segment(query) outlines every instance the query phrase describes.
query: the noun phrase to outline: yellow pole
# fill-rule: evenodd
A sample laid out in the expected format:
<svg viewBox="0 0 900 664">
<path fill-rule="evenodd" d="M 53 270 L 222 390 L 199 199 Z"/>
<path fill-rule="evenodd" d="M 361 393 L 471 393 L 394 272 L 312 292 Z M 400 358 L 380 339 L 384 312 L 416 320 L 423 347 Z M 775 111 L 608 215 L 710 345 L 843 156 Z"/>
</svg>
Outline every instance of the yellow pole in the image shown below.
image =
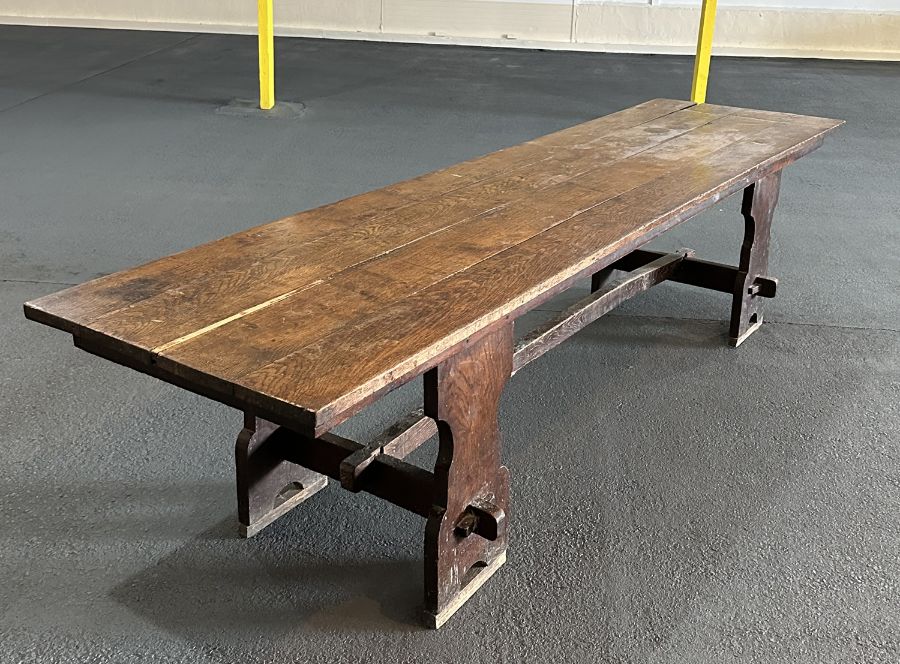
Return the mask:
<svg viewBox="0 0 900 664">
<path fill-rule="evenodd" d="M 717 0 L 703 0 L 694 69 L 691 96 L 691 100 L 698 104 L 705 103 L 710 64 L 712 43 L 716 12 Z"/>
<path fill-rule="evenodd" d="M 258 40 L 259 62 L 259 77 L 260 93 L 259 104 L 261 109 L 266 110 L 272 109 L 275 103 L 274 78 L 274 48 L 273 25 L 273 0 L 258 0 Z"/>
</svg>

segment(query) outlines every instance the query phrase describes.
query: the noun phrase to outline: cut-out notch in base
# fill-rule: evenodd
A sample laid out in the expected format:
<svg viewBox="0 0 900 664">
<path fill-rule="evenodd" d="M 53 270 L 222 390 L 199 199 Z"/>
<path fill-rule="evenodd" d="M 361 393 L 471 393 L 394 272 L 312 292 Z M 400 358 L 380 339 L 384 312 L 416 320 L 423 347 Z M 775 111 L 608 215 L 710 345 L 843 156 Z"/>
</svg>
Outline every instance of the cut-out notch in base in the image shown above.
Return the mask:
<svg viewBox="0 0 900 664">
<path fill-rule="evenodd" d="M 295 492 L 282 502 L 278 504 L 269 512 L 249 526 L 243 523 L 239 523 L 239 534 L 241 538 L 250 538 L 257 534 L 263 529 L 279 518 L 310 497 L 327 486 L 329 479 L 325 476 L 321 476 L 314 482 L 307 487 Z"/>
</svg>

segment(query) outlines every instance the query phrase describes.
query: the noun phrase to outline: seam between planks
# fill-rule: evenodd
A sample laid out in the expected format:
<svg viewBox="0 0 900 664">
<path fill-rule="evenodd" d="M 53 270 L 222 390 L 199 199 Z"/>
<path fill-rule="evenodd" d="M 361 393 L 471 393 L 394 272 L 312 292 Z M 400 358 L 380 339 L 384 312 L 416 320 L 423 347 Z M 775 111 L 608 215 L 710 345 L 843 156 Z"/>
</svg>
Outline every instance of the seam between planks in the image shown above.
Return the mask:
<svg viewBox="0 0 900 664">
<path fill-rule="evenodd" d="M 349 411 L 365 397 L 358 398 L 360 394 L 367 393 L 377 394 L 382 388 L 370 389 L 386 376 L 392 380 L 412 375 L 428 362 L 415 362 L 413 356 L 362 380 L 352 389 L 328 402 L 312 409 L 238 383 L 233 383 L 236 395 L 250 396 L 252 401 L 261 399 L 265 402 L 316 413 L 323 426 Z M 586 270 L 598 260 L 595 251 L 567 268 L 544 279 L 510 301 L 505 305 L 493 308 L 477 318 L 445 334 L 442 339 L 429 344 L 417 354 L 435 357 L 441 352 L 445 339 L 452 337 L 465 338 L 499 319 L 540 298 L 542 293 Z M 623 246 L 648 234 L 647 241 L 695 215 L 692 207 L 709 192 L 705 191 L 671 210 L 659 215 L 621 238 L 619 244 Z M 727 191 L 744 179 L 811 143 L 820 139 L 831 130 L 822 130 L 761 160 L 758 164 L 748 167 L 726 179 L 719 185 L 709 190 Z M 258 371 L 263 371 L 270 366 L 303 352 L 305 346 L 261 367 Z M 703 201 L 707 208 L 722 198 L 719 194 Z M 364 322 L 369 326 L 378 322 L 377 317 Z M 517 301 L 521 304 L 509 309 L 510 303 Z M 445 279 L 428 287 L 437 287 Z M 257 372 L 251 372 L 240 377 L 244 378 Z M 339 330 L 328 336 L 340 334 Z M 698 211 L 705 209 L 702 203 Z M 403 300 L 396 303 L 402 305 Z"/>
<path fill-rule="evenodd" d="M 413 206 L 438 201 L 443 197 L 471 186 L 483 185 L 493 180 L 498 180 L 509 176 L 509 171 L 495 173 L 472 181 L 449 190 L 421 199 L 414 199 L 400 193 L 394 194 L 406 203 L 395 209 L 390 210 L 371 219 L 365 223 L 371 223 L 389 217 L 394 214 Z M 87 328 L 100 321 L 110 319 L 118 313 L 139 305 L 149 299 L 179 290 L 188 285 L 204 278 L 200 276 L 182 284 L 166 288 L 150 296 L 139 299 L 102 314 L 92 316 L 84 321 L 76 322 L 79 326 Z M 523 143 L 518 144 L 443 168 L 433 171 L 377 189 L 352 196 L 350 198 L 371 194 L 417 178 L 423 177 L 444 171 L 449 171 L 458 166 L 490 157 L 506 149 L 513 149 L 544 137 L 540 136 Z M 669 110 L 646 120 L 624 128 L 612 129 L 596 138 L 601 138 L 609 136 L 613 133 L 627 129 L 632 129 L 655 122 L 684 110 L 694 108 L 696 104 L 680 100 L 661 99 L 661 101 L 672 102 L 685 105 L 676 109 Z M 159 262 L 169 260 L 179 255 L 189 254 L 201 247 L 213 245 L 228 237 L 211 241 L 143 265 L 132 269 L 138 270 L 145 266 Z M 512 171 L 529 168 L 553 158 L 551 154 L 542 158 L 526 162 L 514 167 Z M 306 244 L 332 237 L 338 233 L 345 231 L 350 227 L 342 227 L 328 232 L 322 235 L 301 243 Z M 235 235 L 247 236 L 282 220 L 275 220 L 264 223 L 241 232 Z M 331 274 L 326 278 L 331 278 L 364 262 L 382 257 L 383 253 L 376 256 L 370 256 L 346 267 L 342 270 Z M 418 240 L 440 231 L 454 224 L 450 224 L 413 239 L 403 245 L 386 250 L 388 251 L 399 249 Z M 496 207 L 475 213 L 461 221 L 465 221 L 495 211 Z M 634 106 L 611 114 L 593 119 L 599 120 L 633 110 Z M 574 125 L 546 135 L 549 136 L 576 128 L 581 125 Z M 123 272 L 119 272 L 99 279 L 113 278 Z M 320 207 L 327 207 L 341 203 L 343 201 L 337 201 Z M 304 284 L 302 288 L 307 288 L 317 284 L 312 283 Z M 318 207 L 311 210 L 301 212 L 296 214 L 302 214 L 315 211 Z M 90 282 L 79 285 L 87 286 Z M 551 147 L 547 150 L 559 149 Z M 506 203 L 514 202 L 518 198 Z"/>
<path fill-rule="evenodd" d="M 151 352 L 158 354 L 166 351 L 177 346 L 241 318 L 266 308 L 289 298 L 298 292 L 322 282 L 320 280 L 303 287 L 289 291 L 258 304 L 247 308 L 223 319 L 215 322 L 188 334 L 154 348 Z"/>
<path fill-rule="evenodd" d="M 230 378 L 225 378 L 204 371 L 165 356 L 159 356 L 153 360 L 160 366 L 186 380 L 211 380 L 218 384 L 230 394 L 252 406 L 281 410 L 285 406 L 292 410 L 299 410 L 307 415 L 318 412 L 323 420 L 333 417 L 333 411 L 340 403 L 350 399 L 362 389 L 377 381 L 380 376 L 404 372 L 404 361 L 389 370 L 383 371 L 376 376 L 365 379 L 360 385 L 333 401 L 316 407 L 305 406 L 263 391 L 247 387 L 238 381 L 269 366 L 283 361 L 287 358 L 300 354 L 313 345 L 320 344 L 325 339 L 342 333 L 342 328 L 337 328 L 323 338 L 314 340 L 298 348 L 255 369 Z M 751 134 L 739 137 L 707 155 L 711 155 L 731 149 L 735 143 L 754 139 L 758 134 L 763 133 L 782 123 L 770 123 L 768 127 L 763 127 Z M 459 275 L 462 270 L 449 275 L 410 294 L 399 300 L 395 304 L 402 306 L 404 301 L 420 295 L 423 290 L 439 288 L 441 284 Z M 528 302 L 539 298 L 540 293 L 547 289 L 547 284 L 559 280 L 559 273 L 543 281 L 528 291 Z M 664 215 L 658 215 L 653 221 L 659 223 L 660 219 L 671 218 L 688 208 L 696 198 L 702 198 L 705 192 Z M 783 154 L 788 154 L 808 141 L 801 141 L 795 145 L 787 148 L 754 166 L 755 169 L 763 166 Z M 462 327 L 474 329 L 494 313 L 493 309 L 481 316 L 473 323 Z M 724 186 L 753 172 L 753 168 L 748 168 L 724 182 Z M 375 319 L 357 320 L 356 327 L 377 323 L 377 315 Z M 494 259 L 498 254 L 516 249 L 521 243 L 516 243 L 486 259 Z M 635 233 L 629 233 L 622 238 L 623 243 L 634 237 Z M 670 170 L 658 177 L 672 177 L 674 171 Z M 657 177 L 638 186 L 650 186 Z M 474 269 L 481 261 L 465 269 Z M 428 350 L 436 344 L 429 344 L 424 350 Z M 593 253 L 589 260 L 596 262 Z M 629 192 L 622 192 L 619 196 L 625 195 Z M 576 267 L 581 268 L 581 260 Z"/>
<path fill-rule="evenodd" d="M 509 245 L 502 247 L 470 264 L 455 270 L 432 282 L 423 284 L 392 303 L 399 303 L 423 291 L 472 269 L 506 251 L 511 250 L 597 207 L 607 204 L 640 188 L 648 185 L 662 178 L 670 177 L 681 160 L 673 160 L 671 164 L 672 168 L 647 181 L 641 182 L 620 192 L 597 201 L 586 207 L 580 209 L 537 232 Z M 661 148 L 671 141 L 683 137 L 696 130 L 737 114 L 729 113 L 715 118 L 708 122 L 630 155 L 601 166 L 583 171 L 562 182 L 534 191 L 539 192 L 566 182 L 586 191 L 593 191 L 589 186 L 570 181 L 590 173 L 607 169 L 627 160 L 638 157 L 649 151 Z M 471 221 L 480 215 L 452 224 L 404 245 L 384 252 L 329 276 L 321 282 L 327 283 L 348 272 L 384 258 L 395 251 L 418 241 Z M 768 126 L 761 127 L 755 132 L 735 138 L 725 145 L 709 153 L 716 153 L 734 144 L 753 138 L 770 130 L 780 123 L 764 120 Z M 316 343 L 317 339 L 305 344 L 298 349 L 294 349 L 290 354 Z M 492 210 L 507 207 L 508 203 Z M 275 363 L 282 357 L 271 361 Z"/>
<path fill-rule="evenodd" d="M 662 147 L 701 128 L 738 115 L 738 109 L 734 109 L 689 129 L 632 153 L 601 165 L 576 173 L 550 185 L 529 191 L 514 199 L 434 230 L 402 244 L 390 248 L 330 274 L 326 277 L 271 299 L 261 306 L 251 307 L 183 336 L 150 349 L 151 353 L 158 354 L 168 351 L 238 319 L 319 285 L 330 282 L 347 273 L 383 259 L 391 254 L 423 240 L 520 202 L 558 185 L 569 183 L 586 190 L 591 188 L 572 181 L 587 174 L 607 169 Z M 444 280 L 472 268 L 506 250 L 534 238 L 552 228 L 596 207 L 647 184 L 643 182 L 613 196 L 605 198 L 577 211 L 541 230 L 453 272 L 430 284 L 425 284 L 419 289 L 408 294 L 407 297 Z M 686 107 L 633 126 L 628 129 L 637 128 L 691 107 Z M 770 125 L 759 130 L 766 131 L 778 123 L 770 120 L 759 120 Z M 526 164 L 520 168 L 554 159 L 550 156 L 537 162 Z M 509 176 L 504 174 L 487 178 L 483 182 Z M 748 136 L 742 136 L 728 144 L 744 140 Z M 472 182 L 459 189 L 476 185 L 480 182 Z M 435 195 L 439 198 L 452 192 Z M 761 132 L 753 132 L 752 137 Z M 599 139 L 609 135 L 604 133 Z M 674 165 L 679 160 L 673 160 Z M 123 307 L 119 312 L 129 307 Z"/>
</svg>

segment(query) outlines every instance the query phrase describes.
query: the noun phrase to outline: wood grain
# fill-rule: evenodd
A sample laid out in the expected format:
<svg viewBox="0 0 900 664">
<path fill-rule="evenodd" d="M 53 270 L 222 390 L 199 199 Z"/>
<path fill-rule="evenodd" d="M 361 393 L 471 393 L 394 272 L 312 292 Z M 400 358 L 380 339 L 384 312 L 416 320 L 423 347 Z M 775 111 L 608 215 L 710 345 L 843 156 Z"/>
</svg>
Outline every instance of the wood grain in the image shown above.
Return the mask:
<svg viewBox="0 0 900 664">
<path fill-rule="evenodd" d="M 814 149 L 839 122 L 827 119 L 665 100 L 654 101 L 425 176 L 269 224 L 26 304 L 26 316 L 76 334 L 79 345 L 231 404 L 309 426 L 308 434 L 321 434 L 396 385 L 432 367 L 488 327 L 533 308 L 581 276 L 595 272 L 724 197 L 781 168 Z"/>
<path fill-rule="evenodd" d="M 513 374 L 558 345 L 589 324 L 610 311 L 624 301 L 670 278 L 681 261 L 692 254 L 692 250 L 681 250 L 664 256 L 643 266 L 619 283 L 609 288 L 592 292 L 590 296 L 575 303 L 533 330 L 516 344 L 513 359 Z"/>
<path fill-rule="evenodd" d="M 498 414 L 500 397 L 512 370 L 513 327 L 510 323 L 496 326 L 456 355 L 429 371 L 424 378 L 424 412 L 438 424 L 439 449 L 434 471 L 434 498 L 425 533 L 425 612 L 433 624 L 441 622 L 465 588 L 469 573 L 478 571 L 476 566 L 488 566 L 506 551 L 509 492 L 509 471 L 501 463 L 501 446 Z M 460 535 L 460 523 L 474 503 L 490 505 L 486 512 L 497 514 L 490 533 L 467 530 Z"/>
<path fill-rule="evenodd" d="M 375 221 L 425 198 L 435 198 L 458 186 L 475 183 L 510 170 L 510 165 L 526 166 L 549 157 L 548 149 L 526 143 L 492 153 L 410 181 L 420 183 L 408 189 L 419 194 L 403 195 L 403 183 L 359 195 L 279 220 L 130 269 L 100 278 L 39 299 L 29 304 L 29 313 L 35 320 L 72 332 L 81 327 L 87 327 L 97 318 L 157 295 L 197 278 L 213 277 L 226 270 L 241 272 L 258 258 L 277 259 L 280 249 L 296 248 L 358 225 Z M 688 102 L 658 99 L 591 121 L 590 133 L 598 137 L 662 117 L 692 105 Z M 562 147 L 579 141 L 584 134 L 571 128 L 557 133 Z M 432 186 L 430 178 L 450 178 L 454 185 L 443 188 Z"/>
<path fill-rule="evenodd" d="M 541 190 L 542 197 L 514 203 L 448 228 L 337 275 L 321 286 L 315 286 L 288 301 L 236 320 L 204 338 L 197 338 L 178 348 L 166 348 L 165 356 L 175 362 L 198 368 L 230 380 L 312 342 L 351 319 L 375 310 L 391 300 L 414 293 L 556 225 L 588 208 L 679 168 L 678 161 L 671 158 L 673 151 L 667 142 L 639 153 L 636 157 L 618 162 L 615 171 L 599 167 L 578 176 L 568 184 L 556 184 Z M 696 159 L 753 132 L 772 127 L 772 123 L 742 118 L 723 117 L 701 128 L 710 130 L 688 141 L 693 132 L 675 139 L 684 159 Z M 310 308 L 329 308 L 316 318 L 310 318 Z M 221 353 L 223 345 L 234 350 L 228 353 Z"/>
<path fill-rule="evenodd" d="M 443 353 L 501 318 L 519 315 L 607 260 L 612 261 L 751 182 L 767 170 L 780 168 L 797 154 L 818 144 L 822 131 L 810 137 L 809 129 L 784 123 L 763 136 L 732 145 L 689 168 L 681 169 L 605 202 L 411 296 L 363 318 L 352 321 L 320 340 L 235 381 L 235 395 L 272 406 L 264 395 L 276 395 L 289 406 L 306 405 L 324 431 L 387 389 L 430 367 Z"/>
<path fill-rule="evenodd" d="M 158 352 L 181 339 L 190 338 L 197 329 L 214 327 L 247 311 L 255 311 L 263 303 L 280 301 L 315 285 L 341 271 L 396 250 L 423 237 L 520 200 L 531 201 L 542 190 L 581 174 L 635 155 L 731 113 L 731 109 L 710 108 L 699 111 L 690 108 L 626 130 L 593 149 L 565 149 L 555 158 L 513 169 L 511 173 L 466 186 L 444 195 L 393 210 L 390 214 L 305 242 L 261 240 L 250 254 L 233 256 L 227 270 L 212 270 L 205 276 L 180 283 L 161 293 L 98 317 L 91 322 L 91 329 Z"/>
</svg>

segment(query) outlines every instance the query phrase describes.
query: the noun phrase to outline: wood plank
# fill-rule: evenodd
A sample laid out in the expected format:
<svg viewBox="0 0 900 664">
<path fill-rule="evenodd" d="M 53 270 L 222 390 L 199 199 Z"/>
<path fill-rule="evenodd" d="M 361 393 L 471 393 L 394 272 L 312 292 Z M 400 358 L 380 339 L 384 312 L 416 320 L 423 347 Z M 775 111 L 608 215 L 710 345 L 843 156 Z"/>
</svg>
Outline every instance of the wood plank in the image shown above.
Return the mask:
<svg viewBox="0 0 900 664">
<path fill-rule="evenodd" d="M 469 338 L 540 303 L 579 276 L 599 268 L 762 175 L 782 167 L 817 146 L 826 132 L 841 124 L 831 120 L 707 105 L 670 110 L 650 121 L 602 134 L 623 119 L 595 123 L 594 129 L 577 128 L 472 162 L 469 173 L 447 168 L 455 177 L 419 185 L 424 200 L 411 203 L 414 194 L 383 190 L 374 209 L 364 205 L 367 196 L 294 217 L 308 221 L 276 222 L 185 253 L 180 258 L 78 287 L 74 298 L 43 299 L 25 306 L 29 316 L 74 332 L 77 344 L 215 398 L 323 432 L 397 384 L 435 364 Z M 323 220 L 323 232 L 306 230 L 317 216 Z M 215 358 L 241 355 L 237 362 L 218 365 Z"/>
<path fill-rule="evenodd" d="M 357 492 L 358 479 L 377 457 L 386 455 L 401 459 L 405 457 L 437 434 L 437 426 L 435 420 L 425 415 L 421 408 L 408 414 L 366 445 L 344 459 L 340 467 L 340 480 L 343 488 Z"/>
<path fill-rule="evenodd" d="M 477 566 L 489 563 L 506 551 L 508 538 L 507 515 L 509 511 L 509 472 L 502 464 L 498 414 L 500 398 L 511 371 L 513 338 L 513 324 L 508 323 L 492 330 L 441 365 L 428 372 L 423 379 L 424 413 L 439 423 L 437 459 L 434 468 L 433 507 L 425 528 L 425 612 L 436 618 L 455 605 L 454 600 L 465 593 L 465 585 L 476 582 L 469 572 L 481 573 Z"/>
<path fill-rule="evenodd" d="M 785 123 L 763 136 L 727 147 L 717 160 L 709 160 L 619 196 L 541 234 L 361 320 L 345 326 L 321 340 L 245 376 L 235 386 L 235 395 L 251 404 L 299 409 L 315 416 L 317 431 L 330 428 L 391 387 L 434 365 L 445 352 L 498 321 L 535 305 L 574 279 L 630 250 L 737 190 L 762 173 L 781 166 L 818 145 L 824 132 L 811 135 L 807 128 Z"/>
<path fill-rule="evenodd" d="M 554 133 L 471 160 L 387 187 L 383 190 L 417 200 L 423 200 L 448 193 L 468 185 L 494 177 L 504 172 L 512 161 L 525 165 L 547 160 L 552 154 L 552 148 L 569 148 L 653 121 L 695 105 L 691 102 L 662 99 L 656 99 Z"/>
<path fill-rule="evenodd" d="M 368 265 L 364 273 L 354 272 L 339 280 L 340 288 L 346 288 L 351 296 L 335 301 L 349 314 L 336 319 L 318 320 L 311 326 L 303 308 L 284 305 L 231 325 L 227 339 L 203 339 L 186 351 L 176 350 L 168 355 L 174 360 L 210 371 L 229 378 L 234 378 L 280 353 L 300 347 L 352 317 L 350 309 L 358 304 L 360 296 L 370 302 L 365 311 L 373 310 L 388 295 L 396 296 L 407 294 L 417 287 L 421 288 L 459 267 L 459 264 L 450 263 L 447 255 L 438 253 L 442 244 L 455 244 L 451 240 L 444 243 L 436 234 L 434 246 L 410 247 L 408 252 L 400 252 L 382 261 Z M 625 183 L 631 175 L 618 167 L 614 176 L 605 179 L 608 185 L 614 184 L 617 175 L 625 176 Z M 407 261 L 413 248 L 418 255 L 418 260 Z M 475 229 L 473 235 L 482 236 L 488 227 Z M 505 225 L 516 229 L 514 217 L 510 217 Z M 260 329 L 268 331 L 264 338 L 257 335 Z M 223 353 L 222 347 L 235 348 L 233 352 Z M 693 146 L 686 142 L 680 148 L 684 150 Z M 465 243 L 465 235 L 455 239 Z M 561 203 L 554 203 L 559 208 L 565 208 Z M 358 284 L 366 284 L 361 292 Z M 309 295 L 315 298 L 315 289 Z"/>
<path fill-rule="evenodd" d="M 677 111 L 696 106 L 693 102 L 664 99 L 654 99 L 626 110 L 593 119 L 586 122 L 538 137 L 525 144 L 546 147 L 572 147 L 611 133 L 610 129 L 623 129 L 632 127 Z M 640 122 L 629 123 L 640 117 Z M 734 108 L 736 112 L 744 109 Z"/>
<path fill-rule="evenodd" d="M 666 280 L 672 279 L 678 267 L 693 253 L 690 249 L 672 253 L 637 251 L 627 256 L 642 253 L 651 253 L 655 255 L 627 267 L 634 272 L 621 281 L 576 303 L 533 330 L 514 345 L 512 375 L 558 345 L 626 300 Z M 357 479 L 373 460 L 383 454 L 402 459 L 437 433 L 436 423 L 420 408 L 409 413 L 388 428 L 371 442 L 343 460 L 341 467 L 341 485 L 354 492 Z"/>
<path fill-rule="evenodd" d="M 689 132 L 720 117 L 727 116 L 732 110 L 711 107 L 700 110 L 688 108 L 655 121 L 623 131 L 595 149 L 566 151 L 557 159 L 549 159 L 509 175 L 468 186 L 436 199 L 401 208 L 368 223 L 331 234 L 308 243 L 281 245 L 274 249 L 266 242 L 254 247 L 249 260 L 234 260 L 227 271 L 210 271 L 206 277 L 179 284 L 159 294 L 99 317 L 91 322 L 92 329 L 147 349 L 165 348 L 184 339 L 191 339 L 198 330 L 211 329 L 234 317 L 292 296 L 340 271 L 372 259 L 423 237 L 539 192 L 582 173 L 626 158 Z"/>
<path fill-rule="evenodd" d="M 219 324 L 224 320 L 266 302 L 277 302 L 281 298 L 300 292 L 335 272 L 370 258 L 374 252 L 384 252 L 401 243 L 410 242 L 423 235 L 423 227 L 432 232 L 449 223 L 456 223 L 477 215 L 480 210 L 462 198 L 447 196 L 440 199 L 402 208 L 392 215 L 304 244 L 288 244 L 272 253 L 264 247 L 254 247 L 250 252 L 251 260 L 238 261 L 238 266 L 220 271 L 211 270 L 204 277 L 171 287 L 161 293 L 101 316 L 91 322 L 90 327 L 115 338 L 126 339 L 142 347 L 153 348 L 190 335 L 199 329 Z"/>
<path fill-rule="evenodd" d="M 667 280 L 730 294 L 734 293 L 736 280 L 740 271 L 739 267 L 695 258 L 687 258 L 679 263 L 674 273 L 669 276 Z M 640 249 L 630 253 L 610 266 L 611 269 L 626 271 L 638 270 L 651 262 L 667 254 L 663 252 Z M 777 279 L 765 276 L 757 276 L 754 285 L 755 295 L 765 298 L 775 298 L 777 289 Z"/>
<path fill-rule="evenodd" d="M 693 253 L 689 250 L 680 251 L 664 255 L 638 269 L 621 282 L 601 291 L 597 291 L 567 308 L 525 336 L 516 346 L 513 358 L 513 374 L 555 347 L 626 300 L 670 278 L 681 261 Z"/>
<path fill-rule="evenodd" d="M 428 196 L 403 196 L 403 187 L 395 186 L 393 191 L 389 188 L 369 192 L 255 227 L 243 232 L 189 249 L 131 269 L 103 277 L 30 302 L 30 315 L 36 320 L 72 332 L 79 326 L 86 326 L 99 317 L 166 291 L 177 285 L 226 269 L 241 271 L 255 256 L 247 250 L 265 248 L 267 257 L 277 253 L 277 247 L 297 247 L 359 224 L 371 222 Z M 417 179 L 428 186 L 430 176 L 438 180 L 450 176 L 457 185 L 471 184 L 508 171 L 513 161 L 523 165 L 548 158 L 547 151 L 531 145 L 523 144 L 480 157 Z M 689 102 L 658 99 L 591 121 L 589 132 L 597 137 L 659 118 L 693 105 Z M 558 132 L 563 146 L 568 131 L 574 139 L 583 132 L 570 130 Z M 435 187 L 434 195 L 444 192 L 442 188 Z"/>
<path fill-rule="evenodd" d="M 321 286 L 317 286 L 275 306 L 224 325 L 212 334 L 194 338 L 179 347 L 156 349 L 174 361 L 229 379 L 233 379 L 314 341 L 339 327 L 345 322 L 383 306 L 391 300 L 407 296 L 572 217 L 585 209 L 679 168 L 679 162 L 671 159 L 670 143 L 666 143 L 617 164 L 615 170 L 597 169 L 590 178 L 578 179 L 578 187 L 567 183 L 545 189 L 545 199 L 515 204 L 450 228 L 339 275 Z M 685 163 L 711 153 L 732 142 L 774 126 L 769 122 L 727 116 L 702 127 L 703 133 L 692 132 L 674 139 Z M 311 316 L 311 309 L 327 307 L 328 313 L 317 318 Z M 658 152 L 662 159 L 653 160 Z"/>
<path fill-rule="evenodd" d="M 373 460 L 366 472 L 357 482 L 358 490 L 368 492 L 411 512 L 426 517 L 430 514 L 435 487 L 435 479 L 433 473 L 393 457 L 383 456 Z M 345 458 L 363 447 L 360 443 L 329 433 L 320 437 L 312 438 L 278 426 L 268 440 L 279 452 L 281 458 L 332 478 L 340 480 L 340 465 Z"/>
<path fill-rule="evenodd" d="M 137 267 L 107 275 L 41 298 L 30 303 L 34 319 L 70 332 L 102 316 L 171 289 L 173 285 L 239 267 L 239 259 L 252 255 L 253 248 L 265 243 L 295 246 L 313 241 L 333 231 L 353 224 L 369 222 L 411 204 L 409 200 L 388 192 L 376 190 L 271 222 L 155 260 Z"/>
</svg>

